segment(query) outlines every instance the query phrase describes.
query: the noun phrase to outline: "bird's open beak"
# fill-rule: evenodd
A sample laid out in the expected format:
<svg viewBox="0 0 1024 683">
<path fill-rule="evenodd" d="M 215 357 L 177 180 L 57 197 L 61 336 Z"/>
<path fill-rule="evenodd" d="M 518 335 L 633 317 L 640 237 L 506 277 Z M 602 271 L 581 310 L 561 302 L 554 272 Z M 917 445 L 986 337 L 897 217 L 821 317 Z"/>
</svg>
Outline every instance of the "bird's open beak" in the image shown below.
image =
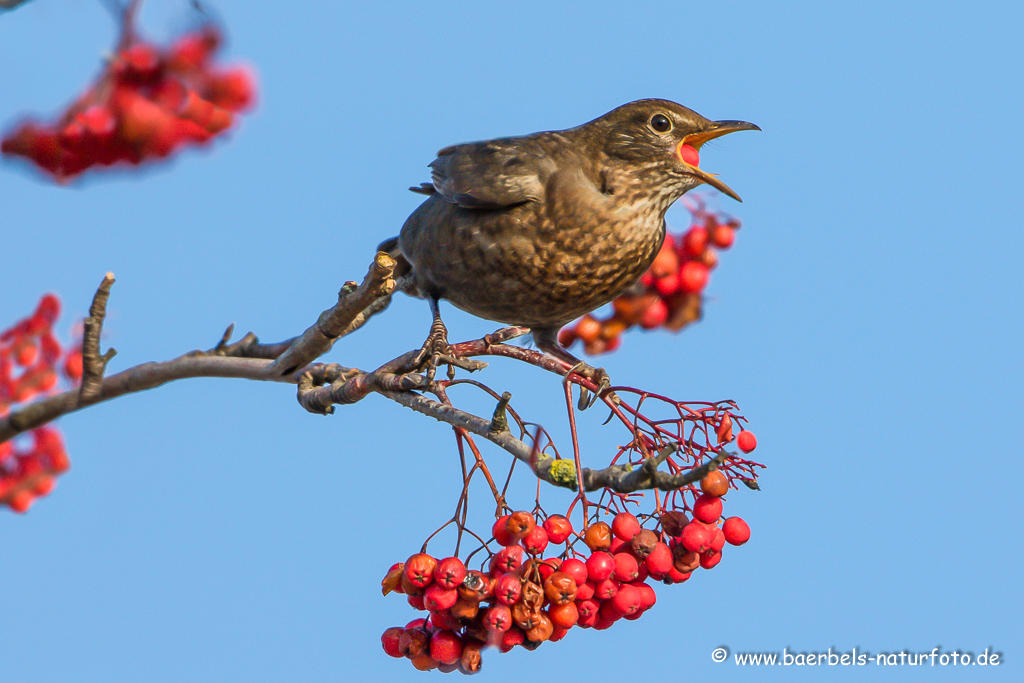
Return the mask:
<svg viewBox="0 0 1024 683">
<path fill-rule="evenodd" d="M 676 157 L 690 169 L 689 173 L 695 176 L 707 184 L 738 201 L 742 202 L 739 196 L 730 188 L 715 176 L 683 161 L 681 150 L 682 145 L 687 145 L 697 150 L 707 141 L 735 131 L 746 130 L 762 130 L 756 125 L 748 122 L 727 120 L 714 122 L 714 126 L 708 130 L 686 136 L 676 149 Z"/>
</svg>

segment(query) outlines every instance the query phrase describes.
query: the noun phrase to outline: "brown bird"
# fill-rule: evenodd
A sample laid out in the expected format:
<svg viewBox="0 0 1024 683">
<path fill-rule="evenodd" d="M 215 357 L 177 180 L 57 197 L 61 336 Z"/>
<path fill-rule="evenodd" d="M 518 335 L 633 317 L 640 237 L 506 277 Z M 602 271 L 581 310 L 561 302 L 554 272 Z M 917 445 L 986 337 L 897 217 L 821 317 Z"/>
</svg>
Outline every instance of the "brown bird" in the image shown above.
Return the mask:
<svg viewBox="0 0 1024 683">
<path fill-rule="evenodd" d="M 439 362 L 472 367 L 451 356 L 437 300 L 445 299 L 473 315 L 506 324 L 529 327 L 539 349 L 572 365 L 581 363 L 557 342 L 560 327 L 614 299 L 644 275 L 664 241 L 666 210 L 685 193 L 704 182 L 739 201 L 739 197 L 725 184 L 697 166 L 695 151 L 706 141 L 737 130 L 760 130 L 756 125 L 741 121 L 712 121 L 683 106 L 666 100 L 650 99 L 628 103 L 599 118 L 575 128 L 445 147 L 430 165 L 433 183 L 410 189 L 429 196 L 404 224 L 399 235 L 379 246 L 400 261 L 395 274 L 404 277 L 404 290 L 430 300 L 435 323 L 415 365 L 429 364 L 430 374 Z M 606 382 L 607 375 L 584 364 L 582 373 Z"/>
</svg>

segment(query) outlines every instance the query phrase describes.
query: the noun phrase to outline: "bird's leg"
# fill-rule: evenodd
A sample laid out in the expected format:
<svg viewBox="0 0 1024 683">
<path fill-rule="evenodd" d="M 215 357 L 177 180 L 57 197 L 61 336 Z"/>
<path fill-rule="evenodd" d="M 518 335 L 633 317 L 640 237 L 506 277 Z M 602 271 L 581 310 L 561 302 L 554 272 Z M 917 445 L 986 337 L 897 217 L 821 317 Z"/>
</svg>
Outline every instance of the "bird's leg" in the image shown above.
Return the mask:
<svg viewBox="0 0 1024 683">
<path fill-rule="evenodd" d="M 597 386 L 597 390 L 593 397 L 589 397 L 587 389 L 581 386 L 581 394 L 578 407 L 581 411 L 590 407 L 610 386 L 610 378 L 607 372 L 602 368 L 596 368 L 577 358 L 569 352 L 558 342 L 556 328 L 532 329 L 534 339 L 539 349 L 548 354 L 571 365 L 570 369 L 566 374 L 566 378 L 575 373 L 593 381 Z"/>
<path fill-rule="evenodd" d="M 447 330 L 441 318 L 438 299 L 430 295 L 429 299 L 433 320 L 429 334 L 419 352 L 410 364 L 410 368 L 414 370 L 426 368 L 426 375 L 429 380 L 433 380 L 438 365 L 447 363 L 449 380 L 454 378 L 455 367 L 459 367 L 469 371 L 474 371 L 484 368 L 487 364 L 480 361 L 458 358 L 452 352 L 452 348 L 447 339 Z"/>
</svg>

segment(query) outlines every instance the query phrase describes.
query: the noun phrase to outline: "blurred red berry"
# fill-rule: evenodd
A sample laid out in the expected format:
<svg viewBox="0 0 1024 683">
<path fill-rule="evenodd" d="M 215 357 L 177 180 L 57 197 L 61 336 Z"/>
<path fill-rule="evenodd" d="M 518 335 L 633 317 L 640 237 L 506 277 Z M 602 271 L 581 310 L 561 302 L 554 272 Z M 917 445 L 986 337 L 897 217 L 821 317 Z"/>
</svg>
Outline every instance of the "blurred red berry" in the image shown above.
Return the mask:
<svg viewBox="0 0 1024 683">
<path fill-rule="evenodd" d="M 737 436 L 737 447 L 745 453 L 749 453 L 755 449 L 757 444 L 757 439 L 753 433 L 745 430 L 740 432 Z"/>
<path fill-rule="evenodd" d="M 708 282 L 709 276 L 708 268 L 702 263 L 698 261 L 688 261 L 680 268 L 680 287 L 684 292 L 693 293 L 698 293 L 702 291 Z"/>
</svg>

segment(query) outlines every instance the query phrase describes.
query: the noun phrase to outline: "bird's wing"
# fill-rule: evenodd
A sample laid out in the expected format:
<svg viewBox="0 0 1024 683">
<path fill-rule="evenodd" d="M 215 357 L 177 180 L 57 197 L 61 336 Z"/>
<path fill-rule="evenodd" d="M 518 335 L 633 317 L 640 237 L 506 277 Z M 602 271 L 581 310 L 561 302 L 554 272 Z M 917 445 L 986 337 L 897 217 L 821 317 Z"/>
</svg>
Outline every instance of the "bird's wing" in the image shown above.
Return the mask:
<svg viewBox="0 0 1024 683">
<path fill-rule="evenodd" d="M 449 201 L 465 208 L 492 209 L 540 200 L 543 195 L 546 158 L 535 150 L 527 138 L 509 138 L 450 146 L 439 151 L 437 159 L 430 164 L 434 189 Z"/>
</svg>

